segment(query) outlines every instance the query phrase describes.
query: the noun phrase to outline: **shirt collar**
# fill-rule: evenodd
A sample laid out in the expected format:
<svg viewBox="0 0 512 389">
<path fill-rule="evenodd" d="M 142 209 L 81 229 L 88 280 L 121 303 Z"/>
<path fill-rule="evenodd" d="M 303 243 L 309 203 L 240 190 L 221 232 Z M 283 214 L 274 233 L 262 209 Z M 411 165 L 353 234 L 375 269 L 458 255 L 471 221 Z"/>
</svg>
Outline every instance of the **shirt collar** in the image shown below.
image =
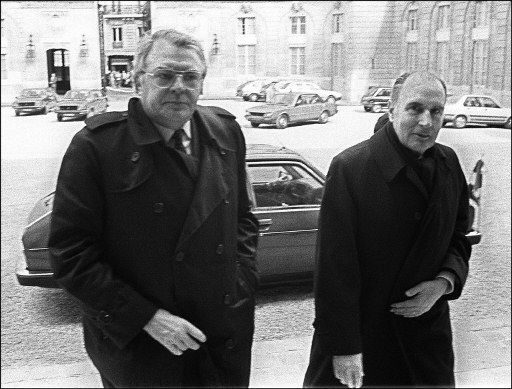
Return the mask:
<svg viewBox="0 0 512 389">
<path fill-rule="evenodd" d="M 166 138 L 162 140 L 164 140 L 165 144 L 169 143 L 169 141 L 172 136 L 174 132 L 173 130 L 172 133 L 169 129 L 156 123 L 154 123 L 155 127 L 158 129 L 160 134 L 166 134 Z M 190 142 L 192 139 L 191 128 L 191 124 L 189 119 L 182 127 L 186 136 L 184 139 L 184 142 Z"/>
</svg>

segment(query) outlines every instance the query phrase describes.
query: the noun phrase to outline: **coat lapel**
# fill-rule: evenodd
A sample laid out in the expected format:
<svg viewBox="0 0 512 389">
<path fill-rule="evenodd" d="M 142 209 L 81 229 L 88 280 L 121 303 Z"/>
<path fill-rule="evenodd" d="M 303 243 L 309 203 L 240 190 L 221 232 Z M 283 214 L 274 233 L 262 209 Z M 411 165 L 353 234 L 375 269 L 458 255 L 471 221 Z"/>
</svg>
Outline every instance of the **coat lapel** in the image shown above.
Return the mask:
<svg viewBox="0 0 512 389">
<path fill-rule="evenodd" d="M 202 114 L 196 111 L 193 119 L 200 135 L 201 143 L 200 166 L 198 180 L 196 183 L 192 200 L 183 228 L 176 247 L 176 251 L 179 251 L 183 245 L 203 223 L 218 205 L 225 199 L 229 189 L 230 175 L 230 171 L 227 159 L 229 149 L 221 147 L 213 135 L 212 129 L 217 125 L 221 125 L 220 120 L 208 115 Z"/>
</svg>

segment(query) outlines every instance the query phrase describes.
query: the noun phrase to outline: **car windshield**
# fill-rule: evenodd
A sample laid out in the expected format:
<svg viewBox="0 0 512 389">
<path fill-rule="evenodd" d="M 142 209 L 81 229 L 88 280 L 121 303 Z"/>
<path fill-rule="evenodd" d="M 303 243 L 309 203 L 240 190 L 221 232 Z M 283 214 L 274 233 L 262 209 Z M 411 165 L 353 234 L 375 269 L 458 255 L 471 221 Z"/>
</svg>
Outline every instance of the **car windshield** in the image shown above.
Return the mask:
<svg viewBox="0 0 512 389">
<path fill-rule="evenodd" d="M 65 93 L 64 98 L 75 99 L 86 99 L 87 97 L 87 93 L 82 91 L 70 90 Z"/>
<path fill-rule="evenodd" d="M 26 89 L 21 92 L 21 97 L 40 97 L 44 96 L 44 90 L 36 89 Z"/>
<path fill-rule="evenodd" d="M 289 94 L 276 94 L 270 102 L 274 104 L 282 104 L 289 105 L 293 103 L 293 95 Z"/>
<path fill-rule="evenodd" d="M 364 96 L 370 96 L 372 95 L 377 91 L 378 87 L 370 87 L 368 91 L 366 92 Z"/>
</svg>

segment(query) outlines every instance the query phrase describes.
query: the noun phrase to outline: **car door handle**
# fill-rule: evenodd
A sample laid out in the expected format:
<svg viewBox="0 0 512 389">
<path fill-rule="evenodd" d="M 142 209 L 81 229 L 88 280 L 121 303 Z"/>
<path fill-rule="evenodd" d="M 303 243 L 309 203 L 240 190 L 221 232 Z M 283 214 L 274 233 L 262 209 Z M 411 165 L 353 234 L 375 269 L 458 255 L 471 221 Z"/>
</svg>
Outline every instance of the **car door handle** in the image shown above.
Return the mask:
<svg viewBox="0 0 512 389">
<path fill-rule="evenodd" d="M 264 232 L 269 230 L 273 222 L 272 219 L 260 219 L 259 222 L 259 232 Z"/>
</svg>

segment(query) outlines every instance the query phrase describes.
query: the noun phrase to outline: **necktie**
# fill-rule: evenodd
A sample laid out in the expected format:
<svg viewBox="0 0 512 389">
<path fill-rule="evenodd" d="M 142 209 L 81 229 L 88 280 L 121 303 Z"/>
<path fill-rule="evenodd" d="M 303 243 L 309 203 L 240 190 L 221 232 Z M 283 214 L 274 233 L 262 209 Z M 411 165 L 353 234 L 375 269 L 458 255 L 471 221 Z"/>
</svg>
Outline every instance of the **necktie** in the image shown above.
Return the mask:
<svg viewBox="0 0 512 389">
<path fill-rule="evenodd" d="M 184 131 L 183 129 L 179 129 L 175 131 L 170 140 L 170 146 L 174 148 L 178 151 L 180 151 L 186 154 L 186 150 L 184 145 L 183 142 L 185 135 Z"/>
</svg>

